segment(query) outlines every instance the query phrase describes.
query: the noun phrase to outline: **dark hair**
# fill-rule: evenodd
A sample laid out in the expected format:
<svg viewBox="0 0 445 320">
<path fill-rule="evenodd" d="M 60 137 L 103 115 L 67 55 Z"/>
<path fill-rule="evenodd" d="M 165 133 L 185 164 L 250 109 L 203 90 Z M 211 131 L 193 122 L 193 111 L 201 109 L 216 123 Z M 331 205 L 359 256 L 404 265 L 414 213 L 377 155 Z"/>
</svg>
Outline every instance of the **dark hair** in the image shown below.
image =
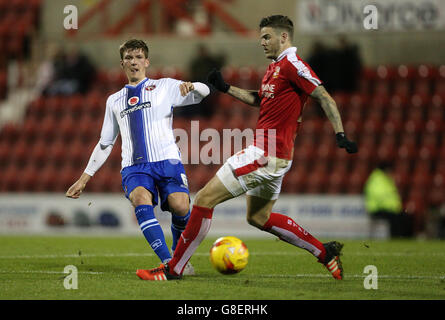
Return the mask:
<svg viewBox="0 0 445 320">
<path fill-rule="evenodd" d="M 261 21 L 259 25 L 260 29 L 264 27 L 270 27 L 276 29 L 283 29 L 289 33 L 290 39 L 292 39 L 294 30 L 293 27 L 293 23 L 287 16 L 279 15 L 271 15 L 273 16 L 264 17 Z"/>
<path fill-rule="evenodd" d="M 144 53 L 146 58 L 148 58 L 149 49 L 148 48 L 147 44 L 142 40 L 134 39 L 130 39 L 123 43 L 119 48 L 121 60 L 123 59 L 123 55 L 125 51 L 130 50 L 141 49 Z"/>
</svg>

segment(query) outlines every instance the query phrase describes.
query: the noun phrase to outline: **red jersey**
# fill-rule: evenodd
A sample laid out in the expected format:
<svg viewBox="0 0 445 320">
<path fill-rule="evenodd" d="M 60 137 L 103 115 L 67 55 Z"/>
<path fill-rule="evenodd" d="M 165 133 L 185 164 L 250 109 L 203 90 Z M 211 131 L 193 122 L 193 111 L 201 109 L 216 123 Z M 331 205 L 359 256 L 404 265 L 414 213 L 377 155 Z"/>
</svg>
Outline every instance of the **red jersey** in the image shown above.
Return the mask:
<svg viewBox="0 0 445 320">
<path fill-rule="evenodd" d="M 272 155 L 275 151 L 275 157 L 292 160 L 292 152 L 296 135 L 299 127 L 299 120 L 305 103 L 308 97 L 312 92 L 321 82 L 312 69 L 296 54 L 297 48 L 291 47 L 282 52 L 279 57 L 270 64 L 262 80 L 262 84 L 259 92 L 259 96 L 261 100 L 259 118 L 257 122 L 254 145 L 264 150 L 268 154 Z M 273 138 L 269 129 L 275 129 L 276 135 L 275 134 L 276 149 L 272 151 L 273 143 Z"/>
</svg>

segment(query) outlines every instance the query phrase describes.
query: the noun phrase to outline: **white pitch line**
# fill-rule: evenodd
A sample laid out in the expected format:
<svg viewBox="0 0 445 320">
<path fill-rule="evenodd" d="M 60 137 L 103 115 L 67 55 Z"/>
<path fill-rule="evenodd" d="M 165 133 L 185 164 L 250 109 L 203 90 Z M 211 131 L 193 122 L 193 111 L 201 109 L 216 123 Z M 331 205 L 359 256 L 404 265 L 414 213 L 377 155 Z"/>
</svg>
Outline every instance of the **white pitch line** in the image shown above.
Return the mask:
<svg viewBox="0 0 445 320">
<path fill-rule="evenodd" d="M 150 257 L 156 255 L 153 253 L 111 253 L 89 254 L 59 254 L 37 255 L 6 255 L 0 256 L 0 259 L 43 259 L 66 258 L 83 258 L 108 257 L 112 258 L 121 257 L 141 257 L 145 256 Z M 368 253 L 358 252 L 350 252 L 343 254 L 347 256 L 365 256 L 369 257 L 376 256 L 392 256 L 397 257 L 420 256 L 424 256 L 445 257 L 445 253 L 434 253 L 412 252 L 407 253 L 385 252 L 372 252 Z M 257 256 L 270 256 L 293 255 L 307 255 L 307 253 L 303 251 L 299 252 L 278 252 L 251 252 L 250 255 Z M 193 254 L 197 256 L 208 256 L 209 253 L 198 252 L 198 253 Z"/>
<path fill-rule="evenodd" d="M 30 274 L 63 274 L 67 275 L 69 274 L 62 272 L 64 271 L 56 271 L 36 270 L 21 270 L 23 271 L 17 270 L 0 270 L 0 274 L 10 274 L 8 273 L 17 274 L 25 274 L 23 273 Z M 97 275 L 104 274 L 104 272 L 81 271 L 80 271 L 76 272 L 79 274 L 86 274 Z"/>
<path fill-rule="evenodd" d="M 411 275 L 378 275 L 378 279 L 399 280 L 445 280 L 445 276 L 433 276 Z M 329 278 L 332 276 L 328 274 L 289 274 L 287 275 L 279 274 L 267 275 L 261 275 L 262 278 Z M 62 271 L 29 270 L 0 270 L 0 274 L 62 274 L 60 275 L 67 274 Z M 111 274 L 116 274 L 116 272 L 102 272 L 82 271 L 78 271 L 78 274 L 96 275 Z M 365 278 L 367 275 L 355 274 L 345 274 L 345 279 L 356 278 Z M 231 280 L 235 280 L 239 281 L 239 278 L 227 277 L 225 279 Z M 119 274 L 135 274 L 135 272 L 119 272 Z"/>
</svg>

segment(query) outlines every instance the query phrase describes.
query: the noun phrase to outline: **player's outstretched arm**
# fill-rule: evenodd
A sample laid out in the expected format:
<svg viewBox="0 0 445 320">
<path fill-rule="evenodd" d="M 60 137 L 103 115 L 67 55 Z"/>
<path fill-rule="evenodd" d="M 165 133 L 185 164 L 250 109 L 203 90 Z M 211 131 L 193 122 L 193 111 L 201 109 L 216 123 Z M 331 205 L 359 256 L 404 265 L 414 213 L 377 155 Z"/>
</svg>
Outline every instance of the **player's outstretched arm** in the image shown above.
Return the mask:
<svg viewBox="0 0 445 320">
<path fill-rule="evenodd" d="M 236 87 L 230 85 L 225 82 L 220 71 L 214 69 L 208 74 L 207 81 L 211 84 L 218 90 L 224 93 L 226 93 L 243 102 L 252 106 L 260 106 L 260 99 L 257 91 L 253 90 L 249 90 L 243 89 Z"/>
<path fill-rule="evenodd" d="M 326 90 L 321 84 L 311 93 L 311 97 L 317 101 L 318 101 L 332 125 L 336 134 L 336 141 L 339 148 L 345 148 L 348 153 L 355 153 L 358 151 L 356 143 L 348 140 L 344 132 L 341 117 L 337 107 L 336 103 Z"/>
<path fill-rule="evenodd" d="M 103 145 L 99 142 L 94 149 L 91 155 L 87 166 L 84 172 L 78 180 L 70 187 L 66 193 L 66 197 L 77 199 L 80 195 L 84 189 L 86 185 L 91 178 L 100 168 L 104 164 L 111 152 L 114 144 L 107 145 Z"/>
<path fill-rule="evenodd" d="M 187 96 L 190 92 L 194 91 L 199 94 L 202 98 L 205 98 L 210 92 L 210 88 L 209 90 L 208 86 L 203 83 L 199 82 L 182 82 L 179 86 L 180 92 L 183 97 Z"/>
</svg>

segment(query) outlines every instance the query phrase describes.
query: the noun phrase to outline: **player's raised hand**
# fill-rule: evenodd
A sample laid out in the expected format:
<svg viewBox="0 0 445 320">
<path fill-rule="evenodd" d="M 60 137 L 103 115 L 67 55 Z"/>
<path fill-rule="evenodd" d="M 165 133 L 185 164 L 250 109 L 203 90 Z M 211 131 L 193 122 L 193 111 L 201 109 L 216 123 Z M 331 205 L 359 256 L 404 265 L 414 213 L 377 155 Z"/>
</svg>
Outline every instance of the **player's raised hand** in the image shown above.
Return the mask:
<svg viewBox="0 0 445 320">
<path fill-rule="evenodd" d="M 182 82 L 179 86 L 180 91 L 182 96 L 185 96 L 190 92 L 194 90 L 194 86 L 193 83 L 189 82 Z"/>
<path fill-rule="evenodd" d="M 356 153 L 358 150 L 356 143 L 349 140 L 347 138 L 344 132 L 340 132 L 336 134 L 336 138 L 337 146 L 340 148 L 345 148 L 348 153 Z"/>
<path fill-rule="evenodd" d="M 225 82 L 221 73 L 219 70 L 213 69 L 208 75 L 206 80 L 218 90 L 225 93 L 229 90 L 230 86 L 230 85 Z"/>
</svg>

